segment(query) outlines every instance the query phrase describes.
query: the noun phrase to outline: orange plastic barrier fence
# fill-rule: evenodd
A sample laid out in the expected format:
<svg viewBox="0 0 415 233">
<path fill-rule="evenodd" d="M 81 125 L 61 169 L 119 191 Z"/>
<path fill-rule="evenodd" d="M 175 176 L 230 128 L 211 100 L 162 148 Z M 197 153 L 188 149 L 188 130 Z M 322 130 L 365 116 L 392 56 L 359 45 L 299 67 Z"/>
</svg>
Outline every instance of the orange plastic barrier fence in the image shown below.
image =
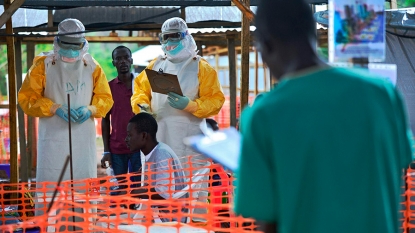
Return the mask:
<svg viewBox="0 0 415 233">
<path fill-rule="evenodd" d="M 11 232 L 17 230 L 21 232 L 63 232 L 67 231 L 88 232 L 192 232 L 196 233 L 225 232 L 257 232 L 254 220 L 235 215 L 232 210 L 232 201 L 234 193 L 234 184 L 235 178 L 219 165 L 207 160 L 192 159 L 192 161 L 184 161 L 182 165 L 183 169 L 178 170 L 173 162 L 169 160 L 154 164 L 147 164 L 146 168 L 143 173 L 128 174 L 117 177 L 118 183 L 111 182 L 111 177 L 97 178 L 73 181 L 63 181 L 57 189 L 57 182 L 42 182 L 35 185 L 26 183 L 12 184 L 0 184 L 0 204 L 3 208 L 0 213 L 0 221 L 4 222 L 11 219 L 6 217 L 13 207 L 22 221 L 16 224 L 9 224 L 0 226 L 0 232 Z M 173 172 L 183 172 L 185 175 L 181 181 L 172 178 Z M 136 192 L 150 187 L 155 187 L 146 191 L 147 196 L 138 198 Z M 156 200 L 155 190 L 168 198 Z M 179 190 L 174 190 L 179 186 L 183 187 Z"/>
<path fill-rule="evenodd" d="M 404 220 L 403 223 L 403 232 L 407 233 L 414 232 L 415 228 L 415 170 L 410 168 L 408 168 L 406 173 L 405 180 L 405 187 L 402 188 L 406 191 L 404 191 L 403 200 L 404 200 L 403 204 L 403 208 L 402 215 Z"/>
</svg>

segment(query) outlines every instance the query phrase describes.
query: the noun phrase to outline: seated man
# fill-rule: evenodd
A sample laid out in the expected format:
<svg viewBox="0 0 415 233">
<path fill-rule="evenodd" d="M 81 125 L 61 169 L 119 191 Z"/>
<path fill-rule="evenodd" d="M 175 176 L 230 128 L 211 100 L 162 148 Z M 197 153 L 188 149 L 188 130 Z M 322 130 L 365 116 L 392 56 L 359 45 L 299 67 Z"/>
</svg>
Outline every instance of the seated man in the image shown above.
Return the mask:
<svg viewBox="0 0 415 233">
<path fill-rule="evenodd" d="M 156 120 L 149 114 L 144 112 L 136 115 L 130 119 L 127 128 L 127 136 L 125 140 L 128 148 L 132 151 L 136 151 L 140 150 L 145 156 L 145 163 L 143 167 L 146 174 L 150 173 L 149 177 L 145 175 L 144 184 L 142 187 L 133 189 L 130 196 L 145 199 L 159 200 L 168 199 L 176 192 L 181 190 L 186 187 L 185 180 L 185 175 L 181 164 L 177 156 L 169 146 L 161 142 L 157 142 L 156 135 L 158 127 Z M 177 221 L 174 219 L 162 219 L 162 221 Z M 167 212 L 163 210 L 158 210 L 161 212 Z M 181 219 L 184 223 L 185 218 Z M 189 196 L 185 195 L 184 198 Z"/>
</svg>

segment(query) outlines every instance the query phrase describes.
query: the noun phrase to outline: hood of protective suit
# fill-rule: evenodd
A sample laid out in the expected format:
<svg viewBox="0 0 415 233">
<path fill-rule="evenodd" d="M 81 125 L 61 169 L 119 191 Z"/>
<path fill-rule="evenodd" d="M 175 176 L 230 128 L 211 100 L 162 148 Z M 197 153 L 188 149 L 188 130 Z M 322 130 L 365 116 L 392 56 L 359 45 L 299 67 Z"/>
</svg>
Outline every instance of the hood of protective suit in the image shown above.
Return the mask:
<svg viewBox="0 0 415 233">
<path fill-rule="evenodd" d="M 189 33 L 180 41 L 180 45 L 181 49 L 179 52 L 168 51 L 167 48 L 170 43 L 162 44 L 162 49 L 166 55 L 168 60 L 174 63 L 178 63 L 193 57 L 197 55 L 197 47 L 193 37 Z M 178 17 L 173 17 L 173 18 L 166 20 L 163 24 L 161 29 L 162 33 L 173 32 L 187 32 L 188 28 L 186 22 L 182 19 Z"/>
<path fill-rule="evenodd" d="M 54 53 L 56 57 L 60 57 L 62 60 L 70 62 L 74 62 L 82 59 L 87 52 L 88 52 L 89 46 L 88 42 L 85 38 L 85 32 L 84 34 L 85 28 L 84 26 L 79 20 L 75 19 L 70 18 L 63 20 L 58 26 L 58 36 L 55 36 L 53 44 L 54 52 Z M 76 57 L 67 58 L 62 55 L 63 54 L 61 50 L 62 49 L 59 45 L 58 40 L 59 34 L 63 34 L 65 37 L 69 37 L 75 39 L 80 39 L 82 38 L 85 42 L 85 43 L 82 49 L 78 50 L 79 52 Z M 72 33 L 75 32 L 81 32 L 77 34 L 73 34 L 65 35 L 67 33 Z"/>
</svg>

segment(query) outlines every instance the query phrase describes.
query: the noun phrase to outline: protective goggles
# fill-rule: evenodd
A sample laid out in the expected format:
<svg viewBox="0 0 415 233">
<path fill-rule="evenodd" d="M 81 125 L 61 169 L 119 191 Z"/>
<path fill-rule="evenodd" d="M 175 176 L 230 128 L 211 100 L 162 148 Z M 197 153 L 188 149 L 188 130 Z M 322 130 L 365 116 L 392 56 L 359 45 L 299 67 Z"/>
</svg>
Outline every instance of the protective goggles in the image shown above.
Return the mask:
<svg viewBox="0 0 415 233">
<path fill-rule="evenodd" d="M 74 38 L 62 36 L 56 38 L 59 46 L 60 47 L 64 49 L 81 50 L 85 45 L 86 44 L 86 40 L 83 38 Z"/>
<path fill-rule="evenodd" d="M 184 32 L 170 32 L 160 33 L 159 35 L 159 39 L 161 44 L 165 44 L 169 41 L 167 40 L 174 41 L 179 41 L 183 39 L 184 39 L 185 36 L 188 35 L 188 31 Z"/>
</svg>

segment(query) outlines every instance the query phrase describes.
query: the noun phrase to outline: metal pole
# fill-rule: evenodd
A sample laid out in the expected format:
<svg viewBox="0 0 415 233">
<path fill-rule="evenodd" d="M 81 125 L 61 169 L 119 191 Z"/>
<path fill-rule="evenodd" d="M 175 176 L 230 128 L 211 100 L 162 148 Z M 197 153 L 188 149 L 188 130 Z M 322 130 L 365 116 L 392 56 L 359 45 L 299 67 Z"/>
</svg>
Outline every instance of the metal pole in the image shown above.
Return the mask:
<svg viewBox="0 0 415 233">
<path fill-rule="evenodd" d="M 71 117 L 70 119 L 71 114 L 70 109 L 71 109 L 70 100 L 70 94 L 67 94 L 68 106 L 68 123 L 69 141 L 69 150 L 70 164 L 70 168 L 71 186 L 71 191 L 72 203 L 74 203 L 74 194 L 73 183 L 74 179 L 73 174 L 73 160 L 72 149 L 71 130 Z M 75 223 L 75 217 L 76 216 L 72 215 L 72 222 Z M 75 212 L 75 208 L 72 204 L 72 211 Z M 74 231 L 75 230 L 75 226 L 73 226 Z"/>
<path fill-rule="evenodd" d="M 16 75 L 15 58 L 14 41 L 14 37 L 10 36 L 7 36 L 7 51 L 8 67 L 9 89 L 9 103 L 10 141 L 10 166 L 11 172 L 10 183 L 18 183 L 19 181 L 18 163 L 17 152 L 17 121 L 16 123 L 17 115 L 17 107 L 16 84 Z M 11 17 L 6 23 L 6 34 L 13 34 L 12 21 Z M 7 10 L 10 6 L 12 0 L 4 0 L 4 9 Z"/>
</svg>

